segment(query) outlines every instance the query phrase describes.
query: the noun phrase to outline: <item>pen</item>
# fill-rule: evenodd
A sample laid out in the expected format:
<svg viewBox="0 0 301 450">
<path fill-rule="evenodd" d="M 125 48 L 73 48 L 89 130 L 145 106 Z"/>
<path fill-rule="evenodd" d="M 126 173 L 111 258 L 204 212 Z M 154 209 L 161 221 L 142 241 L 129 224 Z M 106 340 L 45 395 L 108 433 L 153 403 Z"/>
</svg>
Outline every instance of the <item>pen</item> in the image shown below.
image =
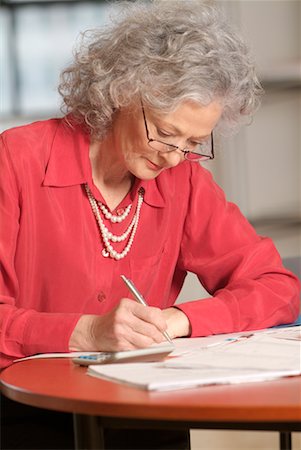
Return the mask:
<svg viewBox="0 0 301 450">
<path fill-rule="evenodd" d="M 137 289 L 133 282 L 124 275 L 121 275 L 121 277 L 124 282 L 127 286 L 135 298 L 138 302 L 145 306 L 148 306 L 143 296 L 142 295 Z M 162 332 L 167 341 L 174 345 L 169 335 L 166 331 L 164 331 Z"/>
</svg>

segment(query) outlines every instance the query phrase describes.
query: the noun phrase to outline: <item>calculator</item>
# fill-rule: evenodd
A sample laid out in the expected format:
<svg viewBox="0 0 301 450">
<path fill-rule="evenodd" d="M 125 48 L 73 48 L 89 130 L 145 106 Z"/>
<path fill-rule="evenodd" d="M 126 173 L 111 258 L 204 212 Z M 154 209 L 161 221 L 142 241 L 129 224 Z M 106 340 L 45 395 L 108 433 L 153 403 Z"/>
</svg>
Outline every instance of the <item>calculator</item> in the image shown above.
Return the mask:
<svg viewBox="0 0 301 450">
<path fill-rule="evenodd" d="M 174 345 L 169 343 L 163 345 L 150 347 L 148 348 L 116 352 L 105 352 L 93 353 L 79 356 L 72 358 L 73 363 L 86 366 L 90 365 L 101 364 L 123 363 L 134 362 L 154 362 L 162 360 L 174 350 Z"/>
</svg>

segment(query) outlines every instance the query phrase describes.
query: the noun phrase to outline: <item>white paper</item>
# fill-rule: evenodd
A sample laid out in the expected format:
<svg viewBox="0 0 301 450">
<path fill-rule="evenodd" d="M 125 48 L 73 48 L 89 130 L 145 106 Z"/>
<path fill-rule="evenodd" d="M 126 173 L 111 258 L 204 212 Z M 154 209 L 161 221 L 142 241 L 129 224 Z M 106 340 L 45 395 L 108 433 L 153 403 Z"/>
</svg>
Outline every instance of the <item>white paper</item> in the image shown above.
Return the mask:
<svg viewBox="0 0 301 450">
<path fill-rule="evenodd" d="M 292 339 L 286 328 L 269 333 L 239 333 L 217 337 L 175 340 L 175 350 L 163 363 L 139 363 L 99 366 L 89 366 L 88 374 L 148 390 L 168 390 L 188 388 L 207 385 L 265 381 L 287 376 L 292 376 L 301 374 L 300 353 L 300 341 Z"/>
<path fill-rule="evenodd" d="M 165 367 L 159 363 L 134 363 L 130 364 L 95 366 L 89 366 L 87 374 L 109 380 L 114 381 L 147 390 L 161 390 L 159 391 L 172 390 L 218 384 L 234 384 L 239 383 L 264 381 L 286 376 L 299 375 L 300 371 L 296 370 L 270 371 L 266 372 L 262 371 L 242 369 L 215 369 L 209 368 L 197 369 L 177 368 L 179 369 Z"/>
<path fill-rule="evenodd" d="M 290 369 L 300 371 L 300 342 L 292 340 L 274 337 L 266 335 L 256 335 L 250 339 L 244 340 L 231 341 L 220 345 L 209 347 L 204 351 L 193 350 L 165 362 L 166 367 L 179 367 L 191 369 L 197 368 L 234 369 L 249 369 L 265 371 L 285 370 Z"/>
</svg>

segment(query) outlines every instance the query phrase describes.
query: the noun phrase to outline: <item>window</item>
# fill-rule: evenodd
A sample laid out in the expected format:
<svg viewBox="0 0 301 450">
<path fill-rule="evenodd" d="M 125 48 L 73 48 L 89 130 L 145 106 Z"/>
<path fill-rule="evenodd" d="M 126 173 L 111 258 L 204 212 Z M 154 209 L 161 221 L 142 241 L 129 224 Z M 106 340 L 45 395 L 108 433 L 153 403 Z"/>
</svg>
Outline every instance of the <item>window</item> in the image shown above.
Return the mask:
<svg viewBox="0 0 301 450">
<path fill-rule="evenodd" d="M 18 115 L 27 116 L 44 116 L 59 112 L 60 100 L 57 90 L 60 71 L 72 60 L 72 50 L 80 33 L 87 29 L 102 26 L 108 19 L 110 12 L 114 6 L 103 1 L 81 1 L 67 0 L 57 1 L 41 0 L 34 1 L 2 0 L 0 11 L 0 24 L 2 37 L 0 47 L 1 108 L 0 115 L 5 118 Z"/>
</svg>

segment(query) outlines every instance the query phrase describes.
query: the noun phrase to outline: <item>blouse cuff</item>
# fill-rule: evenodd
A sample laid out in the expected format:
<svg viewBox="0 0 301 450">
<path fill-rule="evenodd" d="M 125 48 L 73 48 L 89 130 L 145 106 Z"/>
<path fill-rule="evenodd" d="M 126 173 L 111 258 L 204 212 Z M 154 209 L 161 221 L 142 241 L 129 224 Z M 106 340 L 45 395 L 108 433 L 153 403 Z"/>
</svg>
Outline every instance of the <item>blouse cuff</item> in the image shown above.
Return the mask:
<svg viewBox="0 0 301 450">
<path fill-rule="evenodd" d="M 39 353 L 56 352 L 69 352 L 69 343 L 70 337 L 81 315 L 81 314 L 49 313 L 44 313 L 34 312 L 28 320 L 24 332 L 23 351 L 25 355 L 31 355 Z"/>
<path fill-rule="evenodd" d="M 230 333 L 235 331 L 235 324 L 234 315 L 233 317 L 223 302 L 216 297 L 212 297 L 194 301 L 174 305 L 179 309 L 183 311 L 187 316 L 190 322 L 192 331 L 190 337 L 202 337 L 214 334 Z"/>
</svg>

